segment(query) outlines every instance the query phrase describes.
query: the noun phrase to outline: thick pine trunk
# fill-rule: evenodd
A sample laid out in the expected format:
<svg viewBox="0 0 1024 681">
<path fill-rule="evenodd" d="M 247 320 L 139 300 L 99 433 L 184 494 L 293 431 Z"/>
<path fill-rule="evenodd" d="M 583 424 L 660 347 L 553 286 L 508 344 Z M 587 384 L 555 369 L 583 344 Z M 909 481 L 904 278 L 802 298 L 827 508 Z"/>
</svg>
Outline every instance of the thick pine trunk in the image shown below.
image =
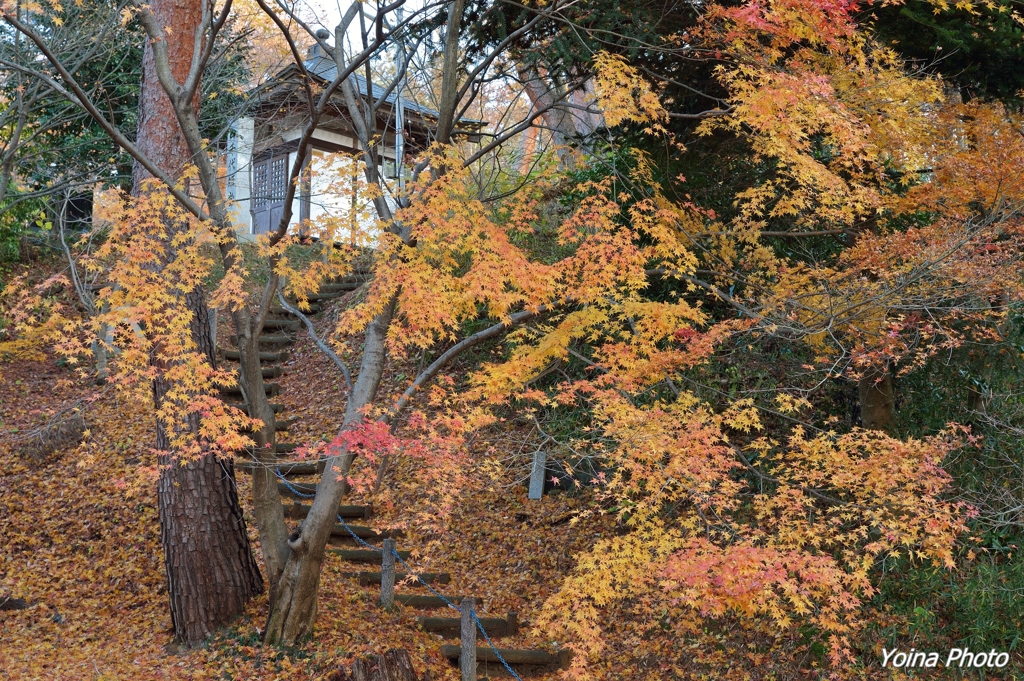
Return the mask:
<svg viewBox="0 0 1024 681">
<path fill-rule="evenodd" d="M 157 424 L 157 446 L 160 451 L 161 474 L 158 485 L 158 501 L 172 621 L 177 641 L 186 645 L 198 645 L 214 631 L 240 615 L 246 601 L 263 590 L 262 579 L 250 545 L 237 495 L 233 466 L 210 455 L 182 465 L 169 450 L 169 435 Z M 154 164 L 171 177 L 178 178 L 191 158 L 172 105 L 157 78 L 152 47 L 148 41 L 144 52 L 137 146 Z M 169 28 L 168 52 L 173 75 L 183 83 L 191 65 L 194 35 L 202 16 L 202 3 L 197 0 L 155 0 L 148 5 L 160 25 Z M 215 357 L 209 314 L 202 289 L 186 294 L 186 303 L 193 316 L 191 334 L 198 348 L 213 364 Z M 133 194 L 139 194 L 149 174 L 137 163 L 133 175 Z M 154 400 L 158 406 L 169 387 L 160 379 L 154 381 Z M 189 427 L 198 430 L 198 418 L 194 418 Z"/>
<path fill-rule="evenodd" d="M 860 405 L 862 427 L 866 429 L 877 430 L 891 433 L 895 424 L 895 393 L 891 374 L 888 370 L 880 369 L 867 371 L 858 383 L 858 393 Z"/>
</svg>

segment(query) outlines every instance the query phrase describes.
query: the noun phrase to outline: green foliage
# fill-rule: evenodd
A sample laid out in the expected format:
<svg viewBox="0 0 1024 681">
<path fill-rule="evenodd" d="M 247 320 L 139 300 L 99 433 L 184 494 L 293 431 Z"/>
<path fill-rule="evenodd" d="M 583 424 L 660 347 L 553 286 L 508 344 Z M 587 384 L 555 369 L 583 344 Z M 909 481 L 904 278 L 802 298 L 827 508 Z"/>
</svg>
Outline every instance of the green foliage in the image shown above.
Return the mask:
<svg viewBox="0 0 1024 681">
<path fill-rule="evenodd" d="M 875 34 L 882 42 L 890 44 L 904 57 L 915 61 L 923 68 L 941 74 L 956 85 L 964 98 L 999 99 L 1019 106 L 1024 88 L 1024 29 L 1019 22 L 1020 3 L 1009 0 L 1000 0 L 993 9 L 981 4 L 975 5 L 972 11 L 952 8 L 936 13 L 935 4 L 918 0 L 905 4 L 872 9 L 877 16 L 874 26 Z"/>
</svg>

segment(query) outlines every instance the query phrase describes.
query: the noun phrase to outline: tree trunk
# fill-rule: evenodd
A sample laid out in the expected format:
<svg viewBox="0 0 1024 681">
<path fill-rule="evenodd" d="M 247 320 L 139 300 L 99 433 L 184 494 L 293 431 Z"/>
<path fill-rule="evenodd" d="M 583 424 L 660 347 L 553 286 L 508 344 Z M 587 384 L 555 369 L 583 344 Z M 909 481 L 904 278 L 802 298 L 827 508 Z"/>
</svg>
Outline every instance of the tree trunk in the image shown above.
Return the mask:
<svg viewBox="0 0 1024 681">
<path fill-rule="evenodd" d="M 858 383 L 858 394 L 860 403 L 862 427 L 866 429 L 880 430 L 891 434 L 895 424 L 895 396 L 891 373 L 886 369 L 873 369 L 867 371 Z"/>
<path fill-rule="evenodd" d="M 169 450 L 169 436 L 158 422 L 157 443 L 161 473 L 158 485 L 158 499 L 172 622 L 178 642 L 194 646 L 241 613 L 246 601 L 263 590 L 263 582 L 251 549 L 236 491 L 233 465 L 210 455 L 182 465 Z M 157 77 L 151 41 L 147 41 L 143 59 L 143 79 L 139 115 L 137 147 L 161 170 L 177 179 L 191 158 L 172 105 Z M 160 24 L 169 28 L 168 54 L 174 77 L 183 83 L 191 66 L 195 32 L 202 18 L 202 3 L 197 0 L 154 0 L 149 7 Z M 186 294 L 186 303 L 193 316 L 191 333 L 195 344 L 212 365 L 216 357 L 204 291 L 199 289 Z M 137 163 L 133 172 L 133 194 L 139 195 L 149 174 Z M 154 399 L 158 407 L 169 386 L 161 379 L 154 381 Z M 197 416 L 189 424 L 193 430 L 199 427 Z"/>
<path fill-rule="evenodd" d="M 317 596 L 321 566 L 336 514 L 346 488 L 345 482 L 355 456 L 344 448 L 333 453 L 326 463 L 326 470 L 335 474 L 324 474 L 319 484 L 316 495 L 298 536 L 288 543 L 291 552 L 280 579 L 272 590 L 270 610 L 264 643 L 291 646 L 311 634 L 317 613 Z M 350 428 L 361 422 L 363 408 L 374 400 L 386 361 L 386 339 L 396 303 L 393 299 L 367 328 L 359 373 L 348 400 L 344 428 Z"/>
<path fill-rule="evenodd" d="M 412 666 L 408 652 L 401 649 L 392 649 L 381 655 L 371 655 L 356 660 L 348 673 L 343 669 L 329 677 L 329 681 L 420 681 Z"/>
</svg>

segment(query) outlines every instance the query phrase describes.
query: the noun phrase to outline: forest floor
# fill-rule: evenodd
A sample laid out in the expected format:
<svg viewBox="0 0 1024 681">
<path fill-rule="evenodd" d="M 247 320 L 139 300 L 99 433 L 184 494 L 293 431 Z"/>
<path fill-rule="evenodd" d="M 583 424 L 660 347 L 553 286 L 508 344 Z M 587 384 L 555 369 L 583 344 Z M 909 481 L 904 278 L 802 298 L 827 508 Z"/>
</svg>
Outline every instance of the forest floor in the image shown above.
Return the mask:
<svg viewBox="0 0 1024 681">
<path fill-rule="evenodd" d="M 267 594 L 253 600 L 242 618 L 199 649 L 180 652 L 173 648 L 155 495 L 152 410 L 146 400 L 127 399 L 112 387 L 96 388 L 51 357 L 5 364 L 0 385 L 0 595 L 26 599 L 28 609 L 0 612 L 0 680 L 147 681 L 151 679 L 197 679 L 283 681 L 328 679 L 356 657 L 399 647 L 408 651 L 418 672 L 435 681 L 458 678 L 458 670 L 440 656 L 440 645 L 457 642 L 417 628 L 418 615 L 453 616 L 457 613 L 399 608 L 390 614 L 377 606 L 378 586 L 363 587 L 343 572 L 380 569 L 327 558 L 322 575 L 316 631 L 312 639 L 293 649 L 263 648 L 259 642 L 267 611 Z M 539 436 L 528 419 L 512 419 L 485 431 L 471 441 L 471 459 L 457 501 L 446 515 L 434 516 L 439 491 L 424 483 L 414 461 L 392 466 L 382 498 L 375 498 L 372 526 L 404 528 L 398 547 L 414 551 L 409 563 L 420 572 L 450 572 L 451 581 L 441 593 L 479 596 L 482 616 L 500 617 L 517 612 L 521 634 L 495 641 L 500 647 L 554 650 L 567 642 L 549 640 L 531 626 L 544 602 L 572 570 L 575 557 L 617 529 L 614 516 L 595 514 L 575 523 L 566 520 L 595 502 L 588 494 L 555 493 L 529 501 L 524 483 Z M 650 641 L 634 633 L 642 629 L 626 607 L 609 613 L 610 644 L 602 659 L 590 665 L 596 679 L 822 679 L 807 665 L 806 642 L 757 636 L 722 623 L 682 637 L 666 630 L 653 655 Z M 299 420 L 278 442 L 312 443 L 333 438 L 344 415 L 344 384 L 338 371 L 302 330 L 279 379 L 283 416 Z M 84 439 L 41 456 L 18 446 L 19 440 L 74 404 L 87 422 Z M 389 363 L 380 394 L 398 394 L 418 368 L 418 358 Z M 238 473 L 239 492 L 256 556 L 260 556 L 246 474 Z M 557 679 L 558 669 L 517 667 L 523 678 Z M 900 678 L 876 667 L 857 671 L 858 678 Z M 463 357 L 451 373 L 463 376 L 480 355 Z M 482 677 L 508 677 L 498 664 L 481 665 Z M 338 311 L 329 309 L 318 319 L 317 328 L 326 333 Z M 424 593 L 423 589 L 400 585 L 399 592 Z M 344 503 L 372 501 L 356 496 Z M 225 324 L 221 339 L 232 332 Z"/>
<path fill-rule="evenodd" d="M 418 670 L 436 680 L 458 678 L 457 670 L 439 655 L 440 644 L 454 642 L 416 628 L 417 615 L 458 616 L 401 607 L 389 615 L 376 605 L 379 587 L 363 587 L 342 572 L 378 567 L 358 567 L 328 556 L 323 572 L 315 637 L 309 642 L 290 650 L 265 649 L 258 643 L 267 608 L 266 594 L 254 600 L 241 620 L 197 651 L 173 652 L 155 496 L 152 409 L 144 401 L 127 399 L 112 388 L 97 388 L 81 381 L 53 357 L 4 365 L 0 396 L 0 595 L 26 599 L 29 609 L 0 612 L 0 679 L 138 680 L 151 679 L 325 679 L 356 656 L 398 648 L 408 649 Z M 430 534 L 417 534 L 415 516 L 430 504 L 418 504 L 415 471 L 396 466 L 388 481 L 391 503 L 376 504 L 373 526 L 409 527 L 398 548 L 414 550 L 410 563 L 418 570 L 452 574 L 442 593 L 480 596 L 483 616 L 501 617 L 518 612 L 521 634 L 496 642 L 500 647 L 554 649 L 554 643 L 530 631 L 534 615 L 572 567 L 571 556 L 612 527 L 608 517 L 577 524 L 564 522 L 584 499 L 556 493 L 531 502 L 521 481 L 529 472 L 529 452 L 505 457 L 505 476 L 470 470 L 469 478 L 478 482 Z M 344 412 L 344 385 L 336 368 L 317 350 L 303 330 L 280 379 L 284 393 L 275 398 L 298 423 L 280 441 L 307 443 L 334 437 Z M 70 405 L 76 405 L 86 421 L 85 439 L 42 456 L 32 454 L 17 443 Z M 248 474 L 238 473 L 239 491 L 257 556 L 260 548 L 252 516 Z M 381 391 L 393 391 L 416 366 L 390 365 Z M 557 678 L 557 669 L 519 669 L 535 678 Z M 473 447 L 481 452 L 493 445 L 481 438 Z M 399 585 L 399 592 L 422 593 L 422 589 Z M 491 664 L 485 673 L 502 673 Z"/>
</svg>

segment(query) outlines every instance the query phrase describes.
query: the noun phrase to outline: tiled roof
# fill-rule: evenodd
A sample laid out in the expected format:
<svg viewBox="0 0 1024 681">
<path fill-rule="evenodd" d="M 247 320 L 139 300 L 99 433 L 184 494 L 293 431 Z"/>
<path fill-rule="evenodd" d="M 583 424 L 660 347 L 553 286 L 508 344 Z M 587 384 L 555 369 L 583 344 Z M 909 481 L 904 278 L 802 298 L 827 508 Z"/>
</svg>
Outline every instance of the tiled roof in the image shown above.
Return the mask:
<svg viewBox="0 0 1024 681">
<path fill-rule="evenodd" d="M 338 75 L 337 66 L 334 60 L 320 53 L 308 59 L 303 63 L 307 71 L 329 82 Z M 439 112 L 431 108 L 422 106 L 413 101 L 403 97 L 402 101 L 404 109 L 435 118 L 439 117 Z M 367 82 L 365 78 L 353 72 L 350 77 L 354 78 L 360 94 L 367 96 Z M 393 106 L 398 101 L 397 88 L 394 88 L 384 100 Z M 379 99 L 385 89 L 373 83 L 373 99 Z"/>
</svg>

